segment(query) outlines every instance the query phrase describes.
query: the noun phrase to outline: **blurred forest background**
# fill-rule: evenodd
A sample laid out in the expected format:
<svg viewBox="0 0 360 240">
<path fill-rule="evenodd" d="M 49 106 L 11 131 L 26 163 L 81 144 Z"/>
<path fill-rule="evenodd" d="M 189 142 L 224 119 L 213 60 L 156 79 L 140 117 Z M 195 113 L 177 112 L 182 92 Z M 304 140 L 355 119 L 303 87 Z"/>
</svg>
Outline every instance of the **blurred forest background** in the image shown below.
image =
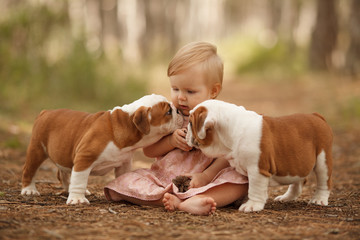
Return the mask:
<svg viewBox="0 0 360 240">
<path fill-rule="evenodd" d="M 0 0 L 0 239 L 52 239 L 56 238 L 109 239 L 120 236 L 124 238 L 191 239 L 195 237 L 202 239 L 359 239 L 360 119 L 360 0 Z M 170 88 L 167 73 L 168 63 L 179 48 L 192 41 L 207 41 L 216 45 L 225 65 L 224 87 L 218 99 L 232 102 L 263 114 L 275 116 L 300 112 L 308 113 L 317 112 L 324 115 L 334 130 L 334 185 L 329 208 L 320 208 L 307 204 L 311 190 L 315 188 L 315 180 L 309 182 L 300 201 L 287 204 L 278 204 L 270 200 L 263 212 L 253 215 L 242 214 L 231 208 L 220 210 L 212 217 L 206 218 L 178 213 L 165 213 L 162 208 L 150 208 L 124 204 L 106 203 L 103 194 L 103 185 L 113 179 L 112 173 L 106 177 L 89 179 L 92 205 L 73 208 L 66 206 L 56 177 L 56 166 L 49 162 L 40 168 L 39 189 L 43 195 L 32 200 L 19 196 L 21 173 L 34 119 L 42 109 L 66 108 L 91 112 L 111 109 L 150 93 L 162 94 L 169 98 Z M 154 159 L 146 158 L 139 149 L 135 154 L 133 168 L 150 167 Z M 286 189 L 272 191 L 272 196 Z"/>
<path fill-rule="evenodd" d="M 249 1 L 227 0 L 99 0 L 0 0 L 0 116 L 34 117 L 43 108 L 57 108 L 64 107 L 87 111 L 105 110 L 132 101 L 145 94 L 153 92 L 159 93 L 158 87 L 168 87 L 166 72 L 168 63 L 176 51 L 186 43 L 199 40 L 212 42 L 218 46 L 218 51 L 225 63 L 225 82 L 231 79 L 236 81 L 277 82 L 299 81 L 306 76 L 313 76 L 315 81 L 321 79 L 325 81 L 330 76 L 341 83 L 346 81 L 360 84 L 360 0 L 253 0 Z M 352 117 L 360 118 L 360 96 L 353 96 L 345 107 Z"/>
</svg>

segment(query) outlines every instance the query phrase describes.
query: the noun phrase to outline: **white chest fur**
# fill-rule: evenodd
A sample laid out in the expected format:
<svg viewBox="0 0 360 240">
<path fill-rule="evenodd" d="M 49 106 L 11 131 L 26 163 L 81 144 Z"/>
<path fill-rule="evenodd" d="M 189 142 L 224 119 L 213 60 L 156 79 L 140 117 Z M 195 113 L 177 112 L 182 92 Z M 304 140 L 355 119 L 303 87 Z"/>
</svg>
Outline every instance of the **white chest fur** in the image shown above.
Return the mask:
<svg viewBox="0 0 360 240">
<path fill-rule="evenodd" d="M 131 160 L 133 155 L 133 151 L 129 148 L 119 149 L 112 141 L 108 143 L 103 152 L 99 155 L 98 159 L 94 162 L 92 172 L 91 170 L 91 175 L 103 175 L 110 171 L 111 169 L 115 168 L 120 167 L 123 165 L 128 165 Z"/>
<path fill-rule="evenodd" d="M 283 177 L 276 176 L 272 176 L 270 179 L 270 184 L 268 185 L 272 186 L 287 185 L 299 182 L 304 180 L 305 179 L 304 177 L 294 176 L 281 176 Z"/>
</svg>

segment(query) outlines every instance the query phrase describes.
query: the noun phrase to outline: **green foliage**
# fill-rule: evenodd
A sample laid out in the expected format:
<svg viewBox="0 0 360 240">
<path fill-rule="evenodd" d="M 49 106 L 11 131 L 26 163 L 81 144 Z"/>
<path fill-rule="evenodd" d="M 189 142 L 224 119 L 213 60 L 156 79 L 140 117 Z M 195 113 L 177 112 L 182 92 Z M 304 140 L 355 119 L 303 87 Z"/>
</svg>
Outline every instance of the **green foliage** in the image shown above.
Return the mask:
<svg viewBox="0 0 360 240">
<path fill-rule="evenodd" d="M 66 3 L 59 2 L 59 9 L 54 10 L 44 6 L 22 4 L 18 6 L 14 6 L 4 19 L 0 23 L 0 111 L 13 112 L 28 110 L 34 110 L 38 111 L 43 108 L 57 108 L 61 107 L 76 108 L 89 111 L 111 107 L 129 102 L 145 94 L 147 85 L 142 80 L 142 72 L 134 74 L 124 67 L 118 67 L 122 64 L 120 59 L 108 59 L 99 52 L 94 53 L 87 50 L 85 38 L 80 37 L 74 38 L 72 34 Z"/>
<path fill-rule="evenodd" d="M 254 73 L 268 76 L 295 75 L 303 73 L 306 71 L 306 49 L 301 49 L 282 41 L 278 42 L 272 47 L 265 47 L 257 43 L 256 40 L 252 39 L 252 43 L 243 43 L 245 44 L 244 48 L 247 48 L 247 54 L 244 56 L 239 56 L 235 68 L 237 74 L 241 75 L 245 73 Z"/>
<path fill-rule="evenodd" d="M 22 143 L 21 142 L 17 136 L 14 136 L 4 141 L 1 145 L 6 148 L 18 149 L 23 147 Z"/>
<path fill-rule="evenodd" d="M 340 99 L 326 102 L 319 106 L 317 111 L 327 113 L 326 118 L 329 122 L 331 126 L 335 129 L 339 131 L 344 131 L 352 129 L 353 130 L 360 130 L 360 97 L 352 94 L 349 92 L 348 96 L 344 96 Z"/>
<path fill-rule="evenodd" d="M 360 97 L 358 96 L 354 96 L 350 98 L 344 103 L 338 108 L 340 108 L 339 113 L 341 118 L 345 121 L 351 124 L 353 124 L 350 122 L 355 122 L 354 120 L 356 120 L 356 125 L 360 123 Z"/>
</svg>

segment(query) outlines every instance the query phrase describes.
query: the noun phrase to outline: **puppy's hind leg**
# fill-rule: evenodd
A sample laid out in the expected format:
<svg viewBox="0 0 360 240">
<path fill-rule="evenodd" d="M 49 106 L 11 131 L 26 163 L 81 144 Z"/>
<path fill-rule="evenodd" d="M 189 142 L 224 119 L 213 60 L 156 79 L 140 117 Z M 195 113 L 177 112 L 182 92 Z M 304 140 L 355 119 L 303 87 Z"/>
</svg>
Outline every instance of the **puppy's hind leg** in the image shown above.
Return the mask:
<svg viewBox="0 0 360 240">
<path fill-rule="evenodd" d="M 296 200 L 298 196 L 302 195 L 301 194 L 304 181 L 299 181 L 299 182 L 292 184 L 289 186 L 287 192 L 284 194 L 276 197 L 275 200 L 276 201 L 286 202 Z"/>
<path fill-rule="evenodd" d="M 21 195 L 40 195 L 36 188 L 35 184 L 34 177 L 39 167 L 43 162 L 43 161 L 47 159 L 46 149 L 43 143 L 41 142 L 36 141 L 32 139 L 27 150 L 27 155 L 25 163 L 23 167 L 22 180 L 22 186 Z"/>
<path fill-rule="evenodd" d="M 331 184 L 332 164 L 332 159 L 331 152 L 327 152 L 325 155 L 325 150 L 321 151 L 317 158 L 316 165 L 314 169 L 316 175 L 317 183 L 317 188 L 314 195 L 311 200 L 310 202 L 318 205 L 322 205 L 327 206 L 328 204 L 328 200 L 330 193 Z"/>
<path fill-rule="evenodd" d="M 65 192 L 68 192 L 69 188 L 70 180 L 70 174 L 60 169 L 58 169 L 57 176 L 58 180 L 60 181 Z"/>
</svg>

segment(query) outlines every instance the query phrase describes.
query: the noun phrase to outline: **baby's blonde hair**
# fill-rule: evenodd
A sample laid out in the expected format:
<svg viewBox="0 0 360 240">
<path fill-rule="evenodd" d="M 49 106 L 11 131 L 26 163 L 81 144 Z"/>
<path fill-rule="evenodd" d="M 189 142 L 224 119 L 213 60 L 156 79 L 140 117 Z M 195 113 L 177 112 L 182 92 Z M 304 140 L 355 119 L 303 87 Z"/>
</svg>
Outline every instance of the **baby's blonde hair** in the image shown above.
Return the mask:
<svg viewBox="0 0 360 240">
<path fill-rule="evenodd" d="M 203 69 L 206 76 L 209 81 L 208 84 L 212 84 L 219 83 L 222 85 L 223 77 L 223 63 L 221 59 L 217 54 L 217 47 L 212 44 L 205 42 L 192 42 L 182 47 L 175 55 L 169 64 L 168 69 L 168 77 L 176 75 L 189 68 L 197 64 L 202 64 Z"/>
</svg>

